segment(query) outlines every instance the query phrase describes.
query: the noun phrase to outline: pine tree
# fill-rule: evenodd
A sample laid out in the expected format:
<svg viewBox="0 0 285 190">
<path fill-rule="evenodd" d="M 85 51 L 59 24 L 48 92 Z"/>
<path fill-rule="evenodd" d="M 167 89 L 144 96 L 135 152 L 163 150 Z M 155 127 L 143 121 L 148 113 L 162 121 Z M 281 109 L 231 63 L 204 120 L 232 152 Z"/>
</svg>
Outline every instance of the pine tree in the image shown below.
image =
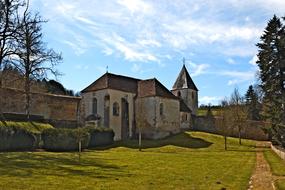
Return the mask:
<svg viewBox="0 0 285 190">
<path fill-rule="evenodd" d="M 273 136 L 279 143 L 281 140 L 282 135 L 283 137 L 282 130 L 280 128 L 284 122 L 285 115 L 284 114 L 285 105 L 284 104 L 284 79 L 282 75 L 284 75 L 283 71 L 284 67 L 284 54 L 285 46 L 284 40 L 285 38 L 284 27 L 281 22 L 280 17 L 279 19 L 275 14 L 272 19 L 268 23 L 263 34 L 260 39 L 260 43 L 256 44 L 259 49 L 257 65 L 258 64 L 260 71 L 261 86 L 264 93 L 265 117 L 271 121 L 272 125 L 272 130 Z"/>
<path fill-rule="evenodd" d="M 252 85 L 250 85 L 245 95 L 246 104 L 247 108 L 247 119 L 254 120 L 258 120 L 262 119 L 260 117 L 261 106 L 258 100 L 258 96 L 254 89 Z"/>
</svg>

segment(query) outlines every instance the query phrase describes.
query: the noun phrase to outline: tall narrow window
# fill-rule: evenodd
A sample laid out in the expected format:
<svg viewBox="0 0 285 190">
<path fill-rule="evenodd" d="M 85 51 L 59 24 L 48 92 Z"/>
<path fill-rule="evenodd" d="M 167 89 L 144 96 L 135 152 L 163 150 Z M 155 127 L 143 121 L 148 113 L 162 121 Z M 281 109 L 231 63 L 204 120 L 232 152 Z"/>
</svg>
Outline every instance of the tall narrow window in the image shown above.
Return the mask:
<svg viewBox="0 0 285 190">
<path fill-rule="evenodd" d="M 115 116 L 119 116 L 119 105 L 116 101 L 114 104 L 113 102 L 113 115 Z"/>
<path fill-rule="evenodd" d="M 97 114 L 97 100 L 98 99 L 94 98 L 92 100 L 92 113 L 93 115 Z"/>
<path fill-rule="evenodd" d="M 177 96 L 180 97 L 181 97 L 181 93 L 182 92 L 178 91 Z"/>
<path fill-rule="evenodd" d="M 163 103 L 160 103 L 160 115 L 163 115 L 163 110 L 164 112 L 163 108 L 164 110 L 163 105 Z"/>
<path fill-rule="evenodd" d="M 192 97 L 193 101 L 195 97 L 195 93 L 193 92 L 192 92 Z"/>
</svg>

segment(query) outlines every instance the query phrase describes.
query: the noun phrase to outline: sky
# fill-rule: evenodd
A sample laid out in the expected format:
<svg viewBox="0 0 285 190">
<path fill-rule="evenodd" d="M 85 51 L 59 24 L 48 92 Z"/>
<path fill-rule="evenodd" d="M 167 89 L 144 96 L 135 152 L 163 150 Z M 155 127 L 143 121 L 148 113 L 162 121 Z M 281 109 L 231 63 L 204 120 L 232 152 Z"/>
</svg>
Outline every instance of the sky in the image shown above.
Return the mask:
<svg viewBox="0 0 285 190">
<path fill-rule="evenodd" d="M 156 78 L 169 89 L 171 89 L 183 65 L 183 58 L 185 58 L 185 65 L 199 90 L 199 104 L 217 104 L 226 96 L 230 96 L 234 88 L 238 88 L 241 94 L 245 93 L 250 84 L 255 84 L 258 68 L 256 64 L 258 50 L 255 44 L 258 43 L 268 21 L 275 14 L 280 17 L 285 15 L 285 0 L 279 0 L 137 0 L 36 0 L 30 0 L 32 11 L 39 12 L 48 22 L 43 25 L 44 40 L 48 47 L 62 53 L 63 61 L 57 68 L 62 74 L 58 79 L 66 88 L 80 91 L 86 87 L 106 72 L 143 79 Z"/>
</svg>

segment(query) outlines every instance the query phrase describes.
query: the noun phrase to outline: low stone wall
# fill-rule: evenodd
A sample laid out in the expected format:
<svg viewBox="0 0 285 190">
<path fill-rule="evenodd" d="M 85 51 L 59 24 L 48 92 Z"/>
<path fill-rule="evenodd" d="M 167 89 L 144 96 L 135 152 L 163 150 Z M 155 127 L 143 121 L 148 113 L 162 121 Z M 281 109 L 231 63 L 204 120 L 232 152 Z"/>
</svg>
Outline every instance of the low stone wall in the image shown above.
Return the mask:
<svg viewBox="0 0 285 190">
<path fill-rule="evenodd" d="M 249 121 L 244 124 L 246 125 L 242 127 L 241 133 L 241 137 L 247 139 L 257 140 L 261 140 L 264 141 L 269 139 L 269 135 L 267 134 L 262 122 L 256 122 L 258 121 L 253 122 Z M 224 131 L 218 126 L 217 122 L 218 118 L 213 117 L 201 116 L 196 116 L 198 117 L 194 117 L 194 121 L 193 130 L 197 131 L 201 131 L 211 133 L 223 135 Z M 229 128 L 226 132 L 228 136 L 237 137 L 239 136 L 238 129 L 235 127 L 231 127 L 233 128 Z"/>
<path fill-rule="evenodd" d="M 281 148 L 275 146 L 271 144 L 271 148 L 281 159 L 285 160 L 285 150 Z"/>
</svg>

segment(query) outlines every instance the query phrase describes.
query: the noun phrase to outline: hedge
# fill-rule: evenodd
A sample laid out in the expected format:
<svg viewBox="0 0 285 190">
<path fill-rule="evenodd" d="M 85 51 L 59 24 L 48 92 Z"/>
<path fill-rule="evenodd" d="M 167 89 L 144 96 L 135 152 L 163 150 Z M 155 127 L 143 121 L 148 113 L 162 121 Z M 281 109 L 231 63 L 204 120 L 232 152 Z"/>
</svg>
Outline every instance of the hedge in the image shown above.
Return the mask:
<svg viewBox="0 0 285 190">
<path fill-rule="evenodd" d="M 43 145 L 44 149 L 52 151 L 69 151 L 78 150 L 78 144 L 80 138 L 81 140 L 81 145 L 82 149 L 87 148 L 89 142 L 90 136 L 87 130 L 85 130 L 81 128 L 77 129 L 58 128 L 55 128 L 51 129 L 47 129 L 43 131 L 42 135 Z"/>
<path fill-rule="evenodd" d="M 113 143 L 114 134 L 113 130 L 109 128 L 99 127 L 88 126 L 86 128 L 90 134 L 90 139 L 88 147 L 92 148 L 94 147 L 106 145 L 109 145 Z"/>
<path fill-rule="evenodd" d="M 37 123 L 29 122 L 14 122 L 9 121 L 5 122 L 6 123 L 0 122 L 0 151 L 4 151 L 23 150 L 30 150 L 38 147 L 40 139 L 40 134 L 43 130 L 48 128 L 52 128 L 52 126 L 48 124 Z"/>
</svg>

